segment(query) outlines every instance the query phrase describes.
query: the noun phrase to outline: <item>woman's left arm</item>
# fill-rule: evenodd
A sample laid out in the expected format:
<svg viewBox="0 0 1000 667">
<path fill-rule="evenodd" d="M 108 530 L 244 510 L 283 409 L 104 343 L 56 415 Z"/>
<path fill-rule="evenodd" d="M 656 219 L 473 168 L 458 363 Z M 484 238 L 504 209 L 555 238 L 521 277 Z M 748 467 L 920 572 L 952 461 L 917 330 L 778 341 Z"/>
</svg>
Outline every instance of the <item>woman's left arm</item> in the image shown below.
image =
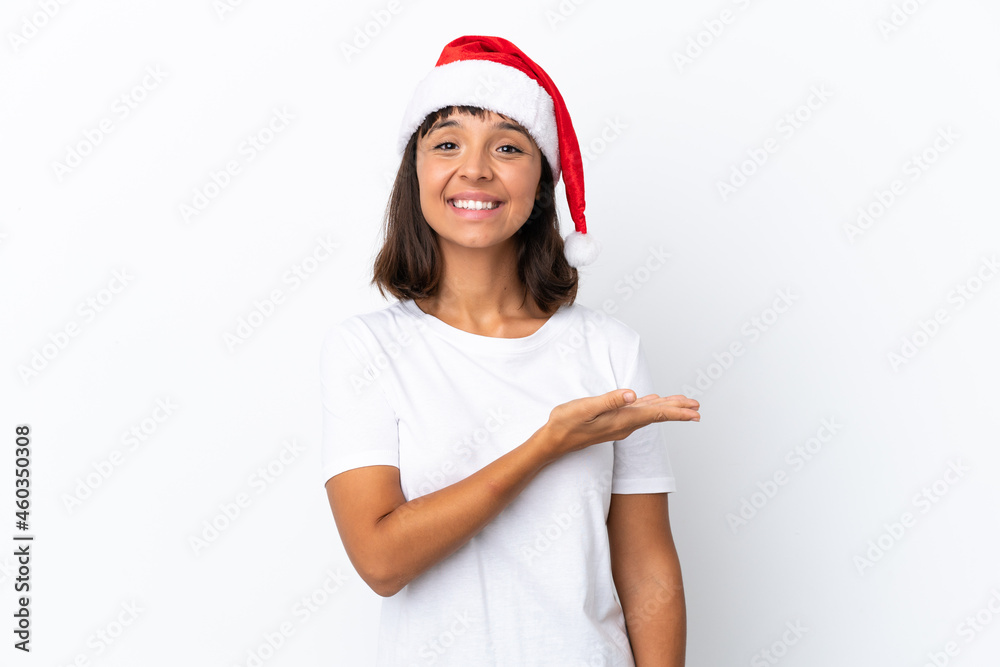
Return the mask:
<svg viewBox="0 0 1000 667">
<path fill-rule="evenodd" d="M 636 667 L 684 667 L 686 639 L 686 611 L 680 565 L 669 525 L 667 493 L 612 494 L 607 525 L 609 535 L 613 578 L 623 610 Z"/>
</svg>

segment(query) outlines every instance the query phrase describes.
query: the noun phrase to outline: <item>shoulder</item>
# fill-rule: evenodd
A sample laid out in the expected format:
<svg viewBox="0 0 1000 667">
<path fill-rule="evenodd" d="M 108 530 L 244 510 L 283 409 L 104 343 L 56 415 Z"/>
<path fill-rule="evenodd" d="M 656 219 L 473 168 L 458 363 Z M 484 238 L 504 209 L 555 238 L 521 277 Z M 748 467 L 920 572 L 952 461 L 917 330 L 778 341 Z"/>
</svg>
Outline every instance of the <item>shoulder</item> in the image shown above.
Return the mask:
<svg viewBox="0 0 1000 667">
<path fill-rule="evenodd" d="M 405 342 L 421 325 L 419 321 L 411 315 L 404 302 L 398 301 L 382 308 L 346 317 L 329 328 L 324 335 L 322 346 L 324 354 L 337 349 L 347 349 L 359 358 L 369 357 L 395 345 Z"/>
<path fill-rule="evenodd" d="M 619 379 L 626 377 L 632 369 L 641 349 L 640 334 L 633 328 L 604 309 L 597 309 L 575 303 L 566 307 L 567 326 L 561 334 L 557 346 L 557 352 L 560 359 L 587 359 L 587 364 L 592 367 L 607 367 Z M 587 355 L 576 354 L 585 350 Z"/>
<path fill-rule="evenodd" d="M 605 309 L 597 309 L 578 303 L 566 306 L 569 330 L 580 334 L 595 342 L 604 342 L 611 346 L 629 348 L 633 350 L 640 344 L 640 334 L 629 325 L 610 314 Z"/>
</svg>

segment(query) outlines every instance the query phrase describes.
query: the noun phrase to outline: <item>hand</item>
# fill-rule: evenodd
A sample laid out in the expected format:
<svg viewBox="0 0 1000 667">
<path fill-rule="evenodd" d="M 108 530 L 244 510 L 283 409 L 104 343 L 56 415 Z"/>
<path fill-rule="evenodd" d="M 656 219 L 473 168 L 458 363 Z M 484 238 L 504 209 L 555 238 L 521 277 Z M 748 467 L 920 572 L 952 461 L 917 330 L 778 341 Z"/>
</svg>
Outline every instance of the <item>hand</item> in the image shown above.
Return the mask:
<svg viewBox="0 0 1000 667">
<path fill-rule="evenodd" d="M 555 449 L 553 453 L 555 457 L 599 443 L 624 439 L 636 430 L 652 423 L 666 421 L 700 421 L 699 402 L 681 395 L 662 397 L 652 393 L 636 400 L 634 391 L 627 389 L 618 389 L 599 396 L 581 398 L 556 406 L 550 414 L 549 420 L 544 427 Z"/>
</svg>

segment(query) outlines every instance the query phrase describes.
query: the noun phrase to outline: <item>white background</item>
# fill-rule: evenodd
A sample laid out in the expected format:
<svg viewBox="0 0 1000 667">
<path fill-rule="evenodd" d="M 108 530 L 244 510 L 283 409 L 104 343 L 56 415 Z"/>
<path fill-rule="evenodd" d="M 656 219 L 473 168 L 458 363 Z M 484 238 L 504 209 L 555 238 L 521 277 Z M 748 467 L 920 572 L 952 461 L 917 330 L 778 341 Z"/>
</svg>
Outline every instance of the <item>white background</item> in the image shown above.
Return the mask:
<svg viewBox="0 0 1000 667">
<path fill-rule="evenodd" d="M 1000 652 L 997 339 L 1000 280 L 988 266 L 1000 253 L 996 208 L 1000 57 L 997 4 L 988 1 L 807 3 L 790 0 L 691 3 L 509 2 L 384 2 L 53 2 L 10 0 L 0 14 L 0 280 L 3 479 L 0 498 L 3 665 L 255 665 L 368 665 L 373 661 L 379 599 L 355 574 L 340 544 L 319 475 L 319 348 L 325 330 L 348 316 L 388 305 L 367 285 L 396 158 L 396 130 L 413 88 L 452 38 L 465 34 L 504 35 L 546 69 L 562 91 L 589 159 L 586 170 L 589 231 L 605 245 L 598 262 L 582 270 L 579 302 L 597 309 L 610 299 L 616 316 L 642 334 L 661 395 L 696 388 L 703 422 L 666 425 L 679 490 L 669 498 L 688 604 L 689 665 L 925 665 L 992 666 Z M 14 425 L 32 426 L 32 653 L 13 650 Z M 837 429 L 799 468 L 785 457 L 817 434 L 825 419 Z M 898 192 L 877 218 L 850 238 L 859 210 L 888 201 L 894 179 Z M 240 169 L 223 188 L 212 188 L 212 175 L 233 160 Z M 646 271 L 651 246 L 671 254 L 663 268 Z M 792 296 L 783 313 L 769 312 L 781 290 Z M 268 318 L 251 314 L 277 290 Z M 259 324 L 233 345 L 241 319 Z M 284 628 L 291 631 L 275 652 L 266 643 Z M 295 266 L 313 270 L 297 283 L 288 276 Z M 743 343 L 741 356 L 725 357 L 733 342 Z M 720 182 L 742 183 L 723 198 Z M 800 114 L 794 133 L 782 120 Z M 270 141 L 251 151 L 248 137 Z"/>
</svg>

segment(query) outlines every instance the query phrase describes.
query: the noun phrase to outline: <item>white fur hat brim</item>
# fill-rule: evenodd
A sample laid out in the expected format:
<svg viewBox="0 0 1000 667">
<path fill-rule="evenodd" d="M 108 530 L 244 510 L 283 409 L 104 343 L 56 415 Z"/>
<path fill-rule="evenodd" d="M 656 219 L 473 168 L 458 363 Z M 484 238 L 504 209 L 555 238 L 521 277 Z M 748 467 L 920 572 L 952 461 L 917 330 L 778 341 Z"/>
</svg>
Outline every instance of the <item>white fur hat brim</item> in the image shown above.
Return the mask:
<svg viewBox="0 0 1000 667">
<path fill-rule="evenodd" d="M 561 173 L 558 134 L 553 100 L 549 93 L 533 79 L 515 68 L 487 60 L 461 60 L 437 66 L 418 84 L 404 115 L 398 138 L 397 151 L 401 157 L 411 137 L 429 114 L 446 107 L 467 105 L 483 108 L 509 117 L 525 128 L 536 142 L 549 164 L 554 182 L 558 182 Z"/>
</svg>

